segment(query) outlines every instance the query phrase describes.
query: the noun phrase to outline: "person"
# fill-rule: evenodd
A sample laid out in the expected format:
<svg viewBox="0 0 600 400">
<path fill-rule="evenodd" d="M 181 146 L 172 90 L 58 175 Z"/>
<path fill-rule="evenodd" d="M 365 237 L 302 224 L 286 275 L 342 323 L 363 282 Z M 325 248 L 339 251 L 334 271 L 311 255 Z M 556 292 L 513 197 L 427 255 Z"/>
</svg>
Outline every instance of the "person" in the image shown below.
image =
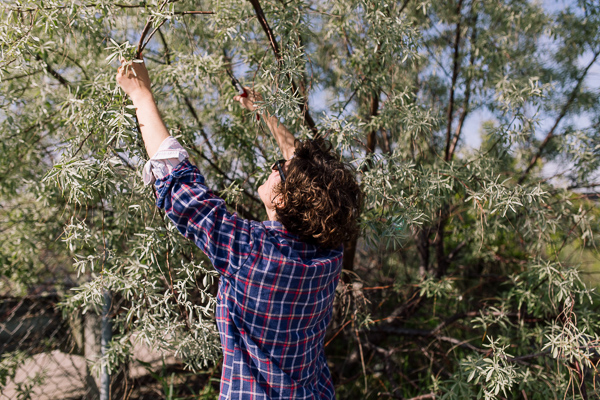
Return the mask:
<svg viewBox="0 0 600 400">
<path fill-rule="evenodd" d="M 192 240 L 204 252 L 220 275 L 217 299 L 216 316 L 223 352 L 220 399 L 335 399 L 335 392 L 324 351 L 324 337 L 331 318 L 335 292 L 341 272 L 344 240 L 349 240 L 357 231 L 357 219 L 361 211 L 362 195 L 353 170 L 332 151 L 330 144 L 322 140 L 298 140 L 273 116 L 263 113 L 262 118 L 272 132 L 285 160 L 276 161 L 268 178 L 257 190 L 266 210 L 268 221 L 258 222 L 243 219 L 227 211 L 224 200 L 218 197 L 206 187 L 204 178 L 198 169 L 189 162 L 187 153 L 175 138 L 170 136 L 160 116 L 151 91 L 149 75 L 144 63 L 121 60 L 122 64 L 117 73 L 117 82 L 134 103 L 144 143 L 150 159 L 144 168 L 144 179 L 147 184 L 154 182 L 157 192 L 157 203 L 184 236 Z M 259 95 L 249 90 L 250 97 L 234 97 L 245 109 L 253 110 Z"/>
</svg>

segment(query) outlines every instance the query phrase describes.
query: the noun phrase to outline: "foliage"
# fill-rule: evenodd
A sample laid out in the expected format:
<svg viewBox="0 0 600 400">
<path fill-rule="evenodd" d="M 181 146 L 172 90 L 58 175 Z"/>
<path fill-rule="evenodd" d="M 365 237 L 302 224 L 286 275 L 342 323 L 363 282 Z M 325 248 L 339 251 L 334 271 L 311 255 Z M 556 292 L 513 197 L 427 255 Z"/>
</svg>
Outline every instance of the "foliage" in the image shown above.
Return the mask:
<svg viewBox="0 0 600 400">
<path fill-rule="evenodd" d="M 3 353 L 0 358 L 0 388 L 4 390 L 8 382 L 14 380 L 17 373 L 17 369 L 28 360 L 31 358 L 26 354 L 19 351 Z M 14 390 L 17 400 L 28 400 L 32 399 L 33 391 L 35 387 L 43 384 L 46 378 L 46 372 L 42 371 L 30 376 L 25 377 L 25 380 L 14 382 Z"/>
<path fill-rule="evenodd" d="M 149 41 L 144 53 L 158 103 L 170 132 L 182 141 L 216 193 L 244 218 L 267 218 L 255 190 L 277 157 L 276 147 L 262 123 L 236 105 L 226 68 L 265 94 L 261 108 L 274 110 L 298 137 L 326 136 L 356 169 L 366 197 L 360 240 L 346 244 L 346 267 L 326 348 L 339 397 L 504 398 L 588 398 L 596 396 L 599 322 L 595 295 L 581 274 L 578 253 L 597 258 L 598 205 L 593 190 L 598 184 L 600 96 L 591 79 L 600 51 L 600 7 L 588 0 L 544 4 L 523 0 L 386 1 L 380 0 L 300 1 L 165 1 L 42 1 L 4 1 L 0 6 L 0 147 L 1 291 L 21 294 L 41 288 L 76 289 L 64 300 L 65 309 L 97 310 L 107 289 L 125 305 L 115 314 L 118 333 L 104 362 L 112 365 L 130 357 L 131 336 L 174 352 L 195 370 L 217 360 L 220 351 L 213 313 L 217 279 L 201 252 L 179 235 L 155 206 L 153 189 L 142 185 L 140 170 L 146 158 L 131 103 L 115 85 L 117 59 L 134 57 L 140 38 Z"/>
</svg>

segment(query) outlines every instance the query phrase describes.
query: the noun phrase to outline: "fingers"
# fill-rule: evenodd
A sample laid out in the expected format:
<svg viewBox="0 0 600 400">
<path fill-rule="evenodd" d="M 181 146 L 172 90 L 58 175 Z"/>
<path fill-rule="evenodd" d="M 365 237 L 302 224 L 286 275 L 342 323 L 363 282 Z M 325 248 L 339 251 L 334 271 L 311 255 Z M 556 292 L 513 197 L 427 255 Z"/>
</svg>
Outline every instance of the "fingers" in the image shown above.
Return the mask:
<svg viewBox="0 0 600 400">
<path fill-rule="evenodd" d="M 253 103 L 262 101 L 263 99 L 262 95 L 258 92 L 249 87 L 244 87 L 244 89 L 248 95 L 247 99 Z"/>
<path fill-rule="evenodd" d="M 237 95 L 233 97 L 234 101 L 238 101 L 243 107 L 250 111 L 255 111 L 258 107 L 254 104 L 253 100 L 246 97 L 242 97 L 242 96 Z"/>
<path fill-rule="evenodd" d="M 237 95 L 233 97 L 233 100 L 239 102 L 244 108 L 248 108 L 248 99 L 239 95 Z"/>
<path fill-rule="evenodd" d="M 249 99 L 253 101 L 255 100 L 256 96 L 256 92 L 252 89 L 248 87 L 244 87 L 244 89 L 247 94 Z"/>
</svg>

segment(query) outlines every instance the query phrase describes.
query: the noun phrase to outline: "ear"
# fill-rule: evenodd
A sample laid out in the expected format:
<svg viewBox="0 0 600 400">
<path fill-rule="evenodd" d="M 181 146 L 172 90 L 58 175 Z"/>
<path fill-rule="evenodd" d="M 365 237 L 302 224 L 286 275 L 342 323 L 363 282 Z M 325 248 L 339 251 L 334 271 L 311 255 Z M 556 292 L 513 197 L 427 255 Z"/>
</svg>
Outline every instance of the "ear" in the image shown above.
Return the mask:
<svg viewBox="0 0 600 400">
<path fill-rule="evenodd" d="M 275 208 L 279 208 L 283 207 L 284 203 L 284 201 L 281 194 L 278 194 L 274 199 L 273 197 L 272 203 Z"/>
</svg>

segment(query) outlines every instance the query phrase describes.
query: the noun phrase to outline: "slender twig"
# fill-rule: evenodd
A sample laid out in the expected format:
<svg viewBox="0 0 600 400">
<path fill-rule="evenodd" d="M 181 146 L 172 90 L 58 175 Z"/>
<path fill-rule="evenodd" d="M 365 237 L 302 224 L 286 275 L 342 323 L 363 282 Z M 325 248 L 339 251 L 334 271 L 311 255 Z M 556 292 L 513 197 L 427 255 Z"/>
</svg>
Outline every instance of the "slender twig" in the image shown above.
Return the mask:
<svg viewBox="0 0 600 400">
<path fill-rule="evenodd" d="M 545 148 L 554 136 L 556 130 L 563 118 L 564 118 L 579 92 L 579 90 L 589 70 L 596 61 L 600 53 L 600 49 L 594 53 L 594 56 L 589 64 L 585 68 L 580 76 L 577 80 L 576 86 L 575 86 L 552 127 L 540 145 L 535 155 L 533 156 L 524 172 L 522 174 L 517 183 L 522 183 L 533 167 L 541 156 Z"/>
<path fill-rule="evenodd" d="M 155 17 L 154 15 L 151 15 L 148 19 L 141 33 L 136 52 L 136 57 L 137 59 L 141 59 L 141 55 L 142 51 L 145 46 L 144 42 L 145 42 L 146 35 L 147 35 L 154 21 Z M 159 11 L 161 11 L 168 2 L 170 0 L 165 0 L 159 7 Z"/>
<path fill-rule="evenodd" d="M 436 394 L 432 393 L 427 394 L 421 395 L 407 399 L 408 400 L 421 400 L 436 399 Z"/>
<path fill-rule="evenodd" d="M 385 333 L 392 333 L 396 335 L 407 336 L 432 337 L 440 341 L 454 344 L 455 346 L 462 347 L 481 353 L 485 353 L 489 350 L 479 348 L 468 343 L 470 341 L 475 339 L 462 340 L 447 336 L 437 335 L 431 330 L 424 330 L 404 328 L 386 326 L 388 327 L 372 328 L 368 331 L 374 333 L 378 332 Z"/>
<path fill-rule="evenodd" d="M 69 6 L 45 7 L 30 8 L 16 7 L 7 10 L 21 13 L 28 12 L 32 12 L 42 10 L 58 10 L 67 8 L 71 8 L 70 4 Z M 121 4 L 117 3 L 111 5 L 114 7 L 128 9 L 141 8 L 145 8 L 149 5 L 145 2 L 142 2 L 138 4 Z M 190 10 L 188 11 L 175 11 L 174 14 L 184 15 L 186 14 L 195 15 L 216 14 L 212 11 L 200 11 Z M 90 8 L 101 6 L 106 6 L 111 4 L 90 3 L 90 4 L 81 5 L 83 6 L 81 7 Z"/>
<path fill-rule="evenodd" d="M 23 74 L 12 76 L 5 78 L 1 78 L 0 80 L 3 82 L 14 80 L 26 77 L 32 76 L 41 72 L 43 70 L 39 69 L 37 70 L 36 70 Z"/>
<path fill-rule="evenodd" d="M 445 160 L 449 161 L 450 157 L 451 135 L 451 131 L 453 119 L 455 90 L 458 77 L 459 65 L 459 57 L 461 34 L 461 11 L 463 0 L 459 0 L 457 7 L 457 18 L 456 31 L 454 45 L 453 67 L 453 71 L 450 91 L 450 95 L 447 114 L 446 144 L 445 153 Z"/>
<path fill-rule="evenodd" d="M 68 89 L 70 88 L 70 83 L 55 70 L 51 67 L 49 63 L 42 58 L 39 54 L 34 54 L 35 58 L 39 61 L 43 62 L 45 64 L 45 68 L 47 72 L 51 75 L 63 86 Z"/>
<path fill-rule="evenodd" d="M 144 44 L 142 45 L 137 54 L 139 59 L 139 56 L 150 41 L 153 36 L 167 20 L 168 19 L 164 19 L 158 26 L 154 28 L 154 29 L 148 36 Z"/>
<path fill-rule="evenodd" d="M 146 36 L 152 24 L 153 18 L 154 17 L 150 17 L 147 22 L 142 31 L 138 44 L 136 52 L 136 57 L 137 59 L 141 59 L 141 53 L 145 45 L 143 44 Z"/>
<path fill-rule="evenodd" d="M 189 111 L 192 115 L 198 126 L 201 134 L 204 139 L 204 141 L 208 146 L 210 152 L 213 159 L 217 159 L 216 154 L 200 120 L 199 116 L 196 112 L 190 99 L 184 94 L 182 89 L 177 80 L 174 81 L 177 88 L 182 95 L 185 103 Z M 165 50 L 165 58 L 167 65 L 171 65 L 170 54 L 169 47 L 163 34 L 161 30 L 158 30 L 161 41 Z"/>
<path fill-rule="evenodd" d="M 180 12 L 175 12 L 175 14 L 186 15 L 210 15 L 215 14 L 214 12 L 210 11 L 178 11 Z"/>
<path fill-rule="evenodd" d="M 361 77 L 361 81 L 348 99 L 343 106 L 337 116 L 338 119 L 357 93 L 362 84 L 366 78 L 366 76 Z"/>
<path fill-rule="evenodd" d="M 398 14 L 401 14 L 404 10 L 410 1 L 411 0 L 405 0 L 400 9 L 398 12 Z"/>
<path fill-rule="evenodd" d="M 269 41 L 270 46 L 273 52 L 279 66 L 283 65 L 283 61 L 278 44 L 272 30 L 269 25 L 261 6 L 259 0 L 248 0 L 252 5 L 258 20 Z M 298 105 L 303 116 L 305 125 L 310 129 L 315 137 L 318 135 L 318 130 L 314 121 L 308 110 L 306 103 L 306 101 L 301 101 Z M 288 74 L 292 87 L 292 93 L 298 93 L 298 88 L 292 77 Z"/>
<path fill-rule="evenodd" d="M 473 72 L 472 68 L 475 60 L 475 44 L 477 36 L 477 20 L 478 15 L 476 13 L 474 20 L 471 41 L 471 47 L 469 63 L 470 69 L 465 91 L 465 98 L 463 108 L 449 151 L 449 159 L 452 159 L 456 149 L 464 124 L 466 118 L 470 110 L 470 103 L 471 89 L 473 78 Z"/>
<path fill-rule="evenodd" d="M 359 347 L 359 351 L 363 373 L 364 381 L 364 385 L 365 385 L 363 393 L 366 394 L 367 392 L 367 383 L 368 385 L 366 367 L 365 363 L 363 350 L 362 345 L 360 338 L 359 332 L 356 326 L 355 321 L 355 314 L 352 319 L 352 325 Z"/>
</svg>

